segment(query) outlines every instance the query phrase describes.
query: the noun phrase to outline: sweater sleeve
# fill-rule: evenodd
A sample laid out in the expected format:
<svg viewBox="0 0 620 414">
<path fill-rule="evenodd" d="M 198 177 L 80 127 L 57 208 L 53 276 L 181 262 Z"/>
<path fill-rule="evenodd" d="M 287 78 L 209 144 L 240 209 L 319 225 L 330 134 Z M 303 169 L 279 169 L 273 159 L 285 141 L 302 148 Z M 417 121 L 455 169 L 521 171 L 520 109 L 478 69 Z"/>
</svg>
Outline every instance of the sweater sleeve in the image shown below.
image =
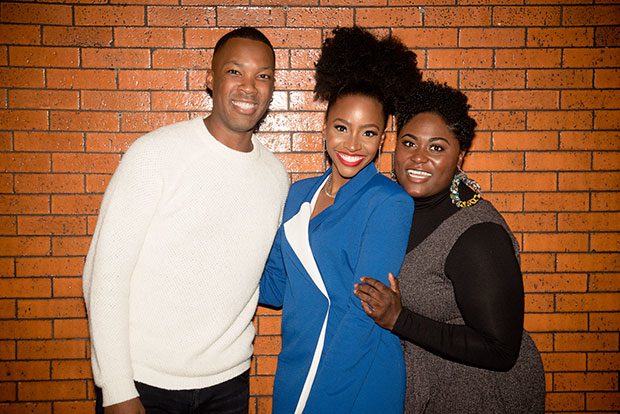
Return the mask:
<svg viewBox="0 0 620 414">
<path fill-rule="evenodd" d="M 403 309 L 392 331 L 402 338 L 446 359 L 481 368 L 499 371 L 507 371 L 514 365 L 518 356 L 522 337 L 524 304 L 522 277 L 518 261 L 515 256 L 512 243 L 506 231 L 499 225 L 492 223 L 483 223 L 470 227 L 456 242 L 446 260 L 445 271 L 453 284 L 456 301 L 465 323 L 464 325 L 446 324 L 426 318 L 407 309 Z"/>
<path fill-rule="evenodd" d="M 336 406 L 339 412 L 350 412 L 358 397 L 369 397 L 360 394 L 361 388 L 365 382 L 377 380 L 369 377 L 371 367 L 380 353 L 383 359 L 386 353 L 393 353 L 387 359 L 391 361 L 387 369 L 401 370 L 397 361 L 402 361 L 402 349 L 398 343 L 392 348 L 387 347 L 383 335 L 390 335 L 389 332 L 380 327 L 364 312 L 360 300 L 353 293 L 352 284 L 346 312 L 334 333 L 330 346 L 324 352 L 313 387 L 319 388 L 311 394 L 321 398 L 311 398 L 306 407 L 309 412 L 332 412 Z M 351 283 L 357 283 L 362 276 L 379 275 L 382 282 L 388 283 L 388 272 L 398 275 L 405 253 L 413 212 L 413 199 L 404 193 L 399 193 L 380 203 L 369 217 L 361 242 L 358 260 L 354 270 L 354 279 Z M 397 375 L 391 375 L 389 379 L 397 380 Z M 391 382 L 382 385 L 391 387 Z"/>
<path fill-rule="evenodd" d="M 136 397 L 138 393 L 134 385 L 129 343 L 129 306 L 130 284 L 133 270 L 136 264 L 149 226 L 162 192 L 162 182 L 154 151 L 139 140 L 134 143 L 123 157 L 105 192 L 96 227 L 86 260 L 83 276 L 83 289 L 90 327 L 93 374 L 96 384 L 102 388 L 104 407 Z"/>
</svg>

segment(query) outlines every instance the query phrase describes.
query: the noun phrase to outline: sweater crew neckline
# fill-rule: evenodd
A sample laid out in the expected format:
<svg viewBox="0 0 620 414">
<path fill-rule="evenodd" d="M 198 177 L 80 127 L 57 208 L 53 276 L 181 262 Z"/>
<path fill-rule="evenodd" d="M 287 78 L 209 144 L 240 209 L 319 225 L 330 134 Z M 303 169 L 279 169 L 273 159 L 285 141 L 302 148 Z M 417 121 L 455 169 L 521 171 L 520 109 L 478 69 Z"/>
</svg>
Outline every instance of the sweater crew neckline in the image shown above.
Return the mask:
<svg viewBox="0 0 620 414">
<path fill-rule="evenodd" d="M 208 146 L 224 157 L 231 160 L 246 161 L 251 161 L 257 159 L 260 154 L 259 146 L 261 145 L 260 143 L 253 134 L 251 138 L 251 142 L 253 147 L 251 151 L 247 152 L 235 150 L 227 146 L 215 138 L 207 128 L 204 122 L 205 117 L 198 117 L 193 120 L 198 130 L 202 133 L 200 135 L 204 140 Z"/>
</svg>

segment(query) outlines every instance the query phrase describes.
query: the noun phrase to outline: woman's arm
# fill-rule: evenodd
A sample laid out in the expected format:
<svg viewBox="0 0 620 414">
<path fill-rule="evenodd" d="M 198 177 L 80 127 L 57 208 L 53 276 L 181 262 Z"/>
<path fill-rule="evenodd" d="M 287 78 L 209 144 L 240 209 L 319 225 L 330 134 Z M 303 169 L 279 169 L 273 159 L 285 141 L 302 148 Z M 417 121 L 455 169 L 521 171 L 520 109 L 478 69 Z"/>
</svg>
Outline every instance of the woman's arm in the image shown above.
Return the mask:
<svg viewBox="0 0 620 414">
<path fill-rule="evenodd" d="M 501 226 L 491 223 L 483 223 L 470 228 L 458 239 L 447 258 L 445 270 L 453 284 L 456 301 L 466 325 L 448 324 L 432 320 L 405 308 L 401 308 L 400 293 L 397 282 L 388 287 L 370 278 L 363 278 L 365 284 L 356 285 L 356 295 L 375 309 L 367 312 L 375 321 L 402 338 L 446 359 L 481 368 L 500 371 L 509 370 L 515 363 L 519 353 L 523 324 L 523 289 L 521 272 L 510 237 Z M 394 314 L 398 314 L 396 322 L 392 324 Z"/>
<path fill-rule="evenodd" d="M 522 334 L 524 305 L 522 277 L 510 237 L 501 226 L 491 223 L 483 223 L 470 228 L 458 239 L 446 260 L 445 269 L 446 273 L 453 283 L 456 301 L 466 325 L 454 325 L 437 322 L 407 310 L 402 312 L 393 329 L 395 334 L 431 352 L 450 360 L 482 368 L 501 371 L 510 370 L 518 357 Z"/>
<path fill-rule="evenodd" d="M 259 303 L 262 304 L 277 307 L 282 307 L 285 289 L 287 284 L 286 271 L 284 265 L 281 249 L 281 241 L 283 234 L 283 226 L 280 226 L 277 232 L 260 281 L 259 298 Z"/>
</svg>

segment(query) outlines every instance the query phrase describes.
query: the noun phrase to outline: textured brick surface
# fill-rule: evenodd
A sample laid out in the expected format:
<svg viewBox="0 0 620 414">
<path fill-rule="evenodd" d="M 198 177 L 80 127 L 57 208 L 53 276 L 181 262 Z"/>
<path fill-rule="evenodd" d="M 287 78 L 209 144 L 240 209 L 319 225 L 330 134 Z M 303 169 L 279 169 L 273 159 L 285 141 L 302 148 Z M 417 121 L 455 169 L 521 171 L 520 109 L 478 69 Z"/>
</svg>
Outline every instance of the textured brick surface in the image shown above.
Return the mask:
<svg viewBox="0 0 620 414">
<path fill-rule="evenodd" d="M 379 34 L 397 34 L 416 54 L 425 76 L 462 89 L 468 96 L 480 130 L 464 166 L 479 183 L 515 232 L 521 246 L 525 293 L 525 325 L 541 350 L 546 373 L 548 412 L 617 412 L 620 408 L 618 377 L 620 348 L 620 7 L 613 2 L 480 0 L 425 0 L 414 4 L 407 0 L 228 0 L 160 0 L 48 2 L 25 0 L 0 3 L 0 413 L 92 413 L 93 386 L 88 357 L 88 334 L 80 276 L 104 190 L 124 151 L 142 134 L 164 125 L 209 113 L 211 102 L 204 90 L 214 42 L 234 25 L 258 25 L 274 44 L 276 55 L 276 94 L 258 138 L 282 160 L 293 181 L 322 172 L 324 163 L 320 138 L 325 106 L 313 100 L 314 68 L 321 42 L 333 27 L 358 24 Z M 258 334 L 252 363 L 250 413 L 271 413 L 271 393 L 280 345 L 280 312 L 259 307 L 255 321 Z M 390 171 L 395 134 L 390 130 L 381 161 L 381 170 Z"/>
</svg>

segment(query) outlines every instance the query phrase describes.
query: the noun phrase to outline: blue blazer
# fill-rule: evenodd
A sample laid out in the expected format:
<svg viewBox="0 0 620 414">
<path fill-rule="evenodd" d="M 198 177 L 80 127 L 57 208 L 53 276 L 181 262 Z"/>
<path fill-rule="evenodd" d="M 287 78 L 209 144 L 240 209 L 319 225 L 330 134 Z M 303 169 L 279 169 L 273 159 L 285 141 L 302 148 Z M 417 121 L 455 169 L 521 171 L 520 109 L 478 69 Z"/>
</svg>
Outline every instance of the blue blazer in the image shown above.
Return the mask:
<svg viewBox="0 0 620 414">
<path fill-rule="evenodd" d="M 284 211 L 283 222 L 276 236 L 260 285 L 260 303 L 282 308 L 282 348 L 278 358 L 273 397 L 273 414 L 307 413 L 402 413 L 405 387 L 405 369 L 401 345 L 397 337 L 379 326 L 364 312 L 360 301 L 353 293 L 354 284 L 363 276 L 371 276 L 388 285 L 388 272 L 398 275 L 406 250 L 414 206 L 413 200 L 400 186 L 377 172 L 372 162 L 338 190 L 333 204 L 309 221 L 314 200 L 332 169 L 322 176 L 299 181 L 291 186 Z"/>
</svg>

